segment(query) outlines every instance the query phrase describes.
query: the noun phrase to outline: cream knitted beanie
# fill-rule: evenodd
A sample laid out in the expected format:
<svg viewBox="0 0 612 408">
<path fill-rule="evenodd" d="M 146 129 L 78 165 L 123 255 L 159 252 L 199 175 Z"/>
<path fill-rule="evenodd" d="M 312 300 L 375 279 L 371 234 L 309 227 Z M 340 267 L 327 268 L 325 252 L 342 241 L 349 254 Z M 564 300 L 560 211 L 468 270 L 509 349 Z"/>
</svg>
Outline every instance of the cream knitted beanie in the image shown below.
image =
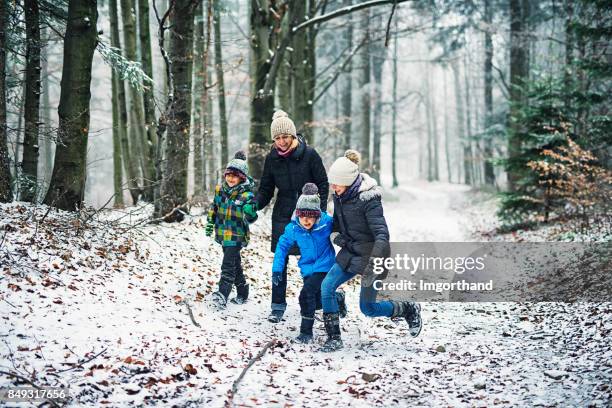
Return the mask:
<svg viewBox="0 0 612 408">
<path fill-rule="evenodd" d="M 277 135 L 286 134 L 292 135 L 294 137 L 298 136 L 297 135 L 296 128 L 294 122 L 289 118 L 287 113 L 281 110 L 277 110 L 273 115 L 271 126 L 271 136 L 273 140 Z"/>
<path fill-rule="evenodd" d="M 330 183 L 342 186 L 351 186 L 359 175 L 359 164 L 361 156 L 356 150 L 347 150 L 343 157 L 338 158 L 331 166 L 328 173 L 328 179 Z"/>
</svg>

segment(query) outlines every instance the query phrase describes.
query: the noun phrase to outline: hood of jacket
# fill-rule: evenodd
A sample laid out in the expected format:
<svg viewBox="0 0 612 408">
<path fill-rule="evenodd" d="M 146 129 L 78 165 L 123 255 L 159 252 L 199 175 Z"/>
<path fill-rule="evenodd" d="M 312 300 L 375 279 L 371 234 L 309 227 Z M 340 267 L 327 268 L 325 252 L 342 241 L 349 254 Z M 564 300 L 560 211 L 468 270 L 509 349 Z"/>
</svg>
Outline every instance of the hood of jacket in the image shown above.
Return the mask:
<svg viewBox="0 0 612 408">
<path fill-rule="evenodd" d="M 363 201 L 369 201 L 373 199 L 382 197 L 382 188 L 378 185 L 377 181 L 366 173 L 360 173 L 362 177 L 362 181 L 358 193 L 359 199 Z"/>
</svg>

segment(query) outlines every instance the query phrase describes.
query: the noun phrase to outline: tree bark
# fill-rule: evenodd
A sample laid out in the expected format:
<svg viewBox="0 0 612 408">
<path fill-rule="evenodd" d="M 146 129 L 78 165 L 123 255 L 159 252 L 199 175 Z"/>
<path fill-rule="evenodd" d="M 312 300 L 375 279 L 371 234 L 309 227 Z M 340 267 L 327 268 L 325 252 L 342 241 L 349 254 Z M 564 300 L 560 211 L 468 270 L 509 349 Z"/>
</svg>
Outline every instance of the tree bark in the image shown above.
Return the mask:
<svg viewBox="0 0 612 408">
<path fill-rule="evenodd" d="M 342 110 L 343 124 L 342 129 L 344 137 L 343 140 L 343 148 L 346 150 L 351 148 L 351 135 L 352 113 L 352 64 L 350 61 L 346 66 L 343 73 L 344 81 L 342 88 L 342 93 L 341 97 L 342 103 Z M 347 48 L 351 53 L 353 46 L 353 28 L 352 15 L 349 13 L 345 30 L 346 44 Z M 349 0 L 347 5 L 351 5 L 353 0 Z"/>
<path fill-rule="evenodd" d="M 147 199 L 153 200 L 153 187 L 147 187 L 154 182 L 153 177 L 155 173 L 155 168 L 154 161 L 157 141 L 156 132 L 156 120 L 154 98 L 154 80 L 144 86 L 143 97 L 143 102 L 146 138 L 145 145 L 145 165 L 147 168 L 146 174 L 150 177 L 144 183 L 147 194 Z M 153 79 L 153 69 L 149 15 L 149 7 L 148 0 L 138 0 L 138 8 L 139 14 L 138 19 L 139 25 L 140 51 L 142 67 L 143 71 L 149 78 Z"/>
<path fill-rule="evenodd" d="M 371 49 L 372 61 L 372 69 L 374 88 L 373 92 L 374 102 L 373 133 L 372 172 L 372 176 L 380 185 L 381 149 L 382 125 L 382 81 L 383 67 L 386 57 L 386 48 L 381 42 L 372 45 Z M 374 26 L 382 26 L 382 17 L 378 16 L 374 22 Z"/>
<path fill-rule="evenodd" d="M 492 136 L 491 131 L 493 111 L 493 66 L 492 62 L 493 58 L 493 46 L 491 33 L 492 25 L 492 17 L 491 0 L 484 0 L 484 21 L 486 25 L 486 29 L 484 35 L 484 50 L 485 54 L 484 67 L 484 93 L 485 115 L 485 121 L 486 137 L 484 143 L 484 172 L 485 184 L 493 186 L 495 183 L 495 176 L 493 164 L 490 161 L 493 157 Z"/>
<path fill-rule="evenodd" d="M 397 156 L 397 105 L 398 101 L 397 94 L 398 70 L 398 29 L 398 19 L 396 16 L 394 23 L 394 45 L 392 71 L 392 158 L 392 188 L 398 187 L 399 184 L 397 174 L 397 162 L 396 164 Z"/>
<path fill-rule="evenodd" d="M 265 156 L 268 152 L 271 141 L 270 126 L 274 109 L 274 95 L 272 91 L 268 93 L 264 92 L 264 87 L 270 68 L 270 57 L 269 52 L 276 49 L 276 35 L 268 29 L 274 24 L 270 9 L 270 0 L 264 0 L 258 1 L 252 0 L 250 11 L 250 61 L 251 95 L 250 115 L 249 150 L 248 162 L 252 177 L 257 180 L 261 178 Z M 276 87 L 272 86 L 271 91 Z M 274 81 L 275 77 L 270 79 Z"/>
<path fill-rule="evenodd" d="M 190 128 L 192 85 L 194 16 L 197 3 L 190 0 L 176 0 L 169 22 L 171 28 L 169 39 L 169 56 L 171 63 L 170 69 L 173 80 L 173 100 L 168 117 L 166 162 L 161 187 L 160 216 L 167 214 L 174 208 L 187 203 L 187 172 Z"/>
<path fill-rule="evenodd" d="M 136 161 L 142 174 L 142 186 L 144 198 L 150 201 L 152 198 L 152 187 L 151 182 L 153 175 L 149 173 L 150 167 L 147 162 L 148 154 L 146 139 L 147 139 L 145 127 L 144 112 L 142 96 L 132 84 L 128 84 L 127 93 L 129 104 L 129 120 L 128 135 L 130 143 L 130 159 Z M 124 54 L 127 59 L 131 61 L 139 61 L 137 50 L 137 43 L 136 22 L 134 4 L 134 0 L 120 0 L 123 24 L 124 49 Z"/>
<path fill-rule="evenodd" d="M 207 186 L 208 191 L 212 190 L 216 183 L 216 172 L 214 148 L 213 115 L 213 102 L 209 90 L 212 86 L 212 67 L 210 55 L 211 46 L 213 35 L 212 31 L 213 17 L 213 0 L 208 0 L 206 15 L 206 40 L 204 52 L 204 70 L 206 77 L 202 80 L 205 85 L 201 97 L 202 109 L 205 113 L 203 118 L 204 138 L 204 157 L 206 169 L 204 176 Z"/>
<path fill-rule="evenodd" d="M 21 192 L 20 197 L 23 201 L 33 202 L 37 200 L 38 191 L 37 174 L 39 150 L 40 99 L 41 89 L 41 61 L 40 57 L 41 43 L 38 0 L 25 0 L 26 40 L 25 94 L 24 121 L 25 126 L 22 167 L 22 183 L 20 183 Z"/>
<path fill-rule="evenodd" d="M 203 13 L 203 2 L 198 7 L 196 13 L 197 18 L 196 20 L 194 46 L 194 66 L 193 70 L 194 78 L 193 92 L 194 96 L 193 133 L 193 163 L 194 185 L 194 197 L 201 198 L 204 191 L 204 185 L 203 174 L 204 168 L 202 143 L 205 130 L 204 126 L 205 104 L 202 103 L 201 95 L 205 86 L 206 72 L 207 67 L 204 59 L 205 47 L 205 37 Z"/>
<path fill-rule="evenodd" d="M 360 138 L 361 146 L 361 155 L 362 159 L 361 164 L 362 169 L 367 172 L 371 172 L 370 161 L 370 128 L 371 106 L 371 91 L 370 80 L 371 70 L 370 53 L 372 48 L 369 42 L 370 35 L 369 30 L 370 10 L 366 9 L 361 12 L 360 27 L 363 32 L 364 40 L 367 44 L 362 49 L 360 53 L 360 64 L 358 84 L 359 92 L 361 124 L 360 122 L 361 132 Z"/>
<path fill-rule="evenodd" d="M 119 115 L 117 82 L 119 81 L 118 76 L 113 69 L 111 81 L 112 85 L 112 113 L 113 127 L 112 131 L 113 153 L 113 175 L 114 197 L 114 207 L 123 207 L 124 203 L 123 199 L 122 178 L 123 178 L 122 165 L 120 126 Z M 110 0 L 111 3 L 114 0 Z"/>
<path fill-rule="evenodd" d="M 525 32 L 527 14 L 522 0 L 510 0 L 510 110 L 508 120 L 508 158 L 511 160 L 520 155 L 521 143 L 518 134 L 521 130 L 521 125 L 517 119 L 519 108 L 519 104 L 524 100 L 524 93 L 522 87 L 529 73 L 528 48 L 527 36 Z M 508 174 L 508 189 L 515 192 L 518 175 L 509 169 Z"/>
<path fill-rule="evenodd" d="M 86 174 L 86 160 L 90 113 L 89 109 L 92 60 L 97 40 L 97 8 L 96 0 L 70 0 L 68 8 L 68 19 L 64 42 L 64 53 L 62 73 L 60 101 L 58 109 L 59 122 L 58 141 L 54 160 L 55 164 L 48 193 L 45 199 L 46 204 L 66 210 L 74 210 L 80 208 L 83 202 Z"/>
<path fill-rule="evenodd" d="M 455 94 L 456 108 L 457 126 L 460 143 L 462 145 L 463 155 L 463 169 L 464 183 L 468 185 L 472 185 L 472 179 L 471 164 L 469 158 L 471 156 L 469 146 L 466 139 L 465 121 L 464 102 L 462 98 L 459 69 L 457 59 L 453 59 L 451 63 L 451 67 L 454 76 Z"/>
<path fill-rule="evenodd" d="M 8 28 L 8 2 L 4 1 L 0 1 L 0 202 L 11 202 L 13 198 L 11 186 L 10 161 L 7 142 L 7 111 L 6 107 L 7 103 L 6 61 L 7 39 L 6 29 Z"/>
<path fill-rule="evenodd" d="M 226 113 L 226 105 L 224 79 L 223 63 L 221 41 L 221 29 L 220 6 L 220 1 L 214 1 L 214 15 L 215 59 L 216 77 L 218 89 L 218 96 L 220 128 L 221 163 L 226 164 L 228 161 L 228 129 Z"/>
<path fill-rule="evenodd" d="M 136 204 L 141 193 L 138 183 L 138 175 L 139 165 L 136 159 L 135 161 L 131 154 L 130 142 L 135 145 L 137 141 L 133 139 L 130 141 L 128 131 L 128 119 L 126 95 L 124 81 L 117 75 L 113 72 L 116 78 L 115 86 L 117 94 L 113 94 L 114 102 L 117 106 L 117 121 L 115 126 L 118 133 L 121 150 L 121 156 L 123 164 L 123 168 L 125 171 L 127 184 L 133 204 Z M 109 0 L 111 39 L 111 45 L 117 49 L 121 50 L 119 30 L 119 22 L 117 8 L 117 0 Z"/>
<path fill-rule="evenodd" d="M 465 85 L 465 108 L 466 128 L 466 132 L 463 147 L 464 145 L 464 166 L 469 167 L 469 177 L 466 172 L 466 184 L 475 185 L 476 183 L 474 168 L 474 158 L 472 146 L 472 124 L 471 117 L 472 113 L 471 108 L 470 86 L 468 73 L 469 69 L 466 55 L 464 58 L 464 71 L 463 69 Z M 468 184 L 468 177 L 470 179 Z"/>
<path fill-rule="evenodd" d="M 447 179 L 449 183 L 452 183 L 451 158 L 449 125 L 448 104 L 447 76 L 447 71 L 445 68 L 443 71 L 444 103 L 444 124 L 445 146 L 445 156 L 447 172 Z"/>
</svg>

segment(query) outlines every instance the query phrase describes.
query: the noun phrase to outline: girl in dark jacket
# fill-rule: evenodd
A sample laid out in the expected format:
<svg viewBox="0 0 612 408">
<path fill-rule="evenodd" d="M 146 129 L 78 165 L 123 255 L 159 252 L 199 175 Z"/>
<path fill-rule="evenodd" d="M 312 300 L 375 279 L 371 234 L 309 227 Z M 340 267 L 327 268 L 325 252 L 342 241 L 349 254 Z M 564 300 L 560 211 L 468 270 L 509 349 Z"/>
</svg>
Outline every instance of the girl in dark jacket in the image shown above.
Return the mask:
<svg viewBox="0 0 612 408">
<path fill-rule="evenodd" d="M 338 287 L 358 274 L 368 275 L 372 273 L 373 258 L 390 256 L 389 235 L 381 201 L 381 189 L 373 178 L 364 173 L 359 173 L 359 153 L 353 150 L 348 150 L 345 155 L 334 162 L 329 171 L 329 180 L 334 193 L 334 229 L 339 232 L 333 242 L 342 248 L 336 257 L 336 262 L 322 282 L 321 295 L 325 327 L 328 337 L 321 351 L 333 351 L 342 348 L 339 321 L 339 309 L 335 294 Z M 376 291 L 372 285 L 362 285 L 360 296 L 360 308 L 363 314 L 369 317 L 404 317 L 408 323 L 410 334 L 415 338 L 420 332 L 421 326 L 420 305 L 414 302 L 376 301 Z"/>
<path fill-rule="evenodd" d="M 311 182 L 317 186 L 321 200 L 320 205 L 321 211 L 326 211 L 329 188 L 326 171 L 319 155 L 314 148 L 308 146 L 303 138 L 297 134 L 295 126 L 293 122 L 284 111 L 278 110 L 274 114 L 271 126 L 271 134 L 274 144 L 266 158 L 258 192 L 256 196 L 257 208 L 261 210 L 267 206 L 278 189 L 272 215 L 272 234 L 271 251 L 275 252 L 278 241 L 288 223 L 289 224 L 298 199 L 305 184 Z M 281 279 L 272 288 L 272 310 L 268 320 L 276 324 L 281 320 L 286 307 L 287 266 L 288 256 L 283 258 L 283 269 L 281 274 L 276 277 Z M 295 246 L 288 254 L 298 256 L 299 252 Z"/>
</svg>

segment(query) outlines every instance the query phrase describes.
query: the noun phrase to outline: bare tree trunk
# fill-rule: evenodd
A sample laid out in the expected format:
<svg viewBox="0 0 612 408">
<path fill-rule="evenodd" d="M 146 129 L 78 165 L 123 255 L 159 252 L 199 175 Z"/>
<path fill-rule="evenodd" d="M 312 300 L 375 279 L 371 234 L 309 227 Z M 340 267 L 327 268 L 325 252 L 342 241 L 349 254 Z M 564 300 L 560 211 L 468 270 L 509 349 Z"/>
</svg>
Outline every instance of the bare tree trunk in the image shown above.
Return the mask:
<svg viewBox="0 0 612 408">
<path fill-rule="evenodd" d="M 4 1 L 0 1 L 0 202 L 11 202 L 13 198 L 11 186 L 10 161 L 7 142 L 7 112 L 6 108 L 7 102 L 6 62 L 7 38 L 6 30 L 8 27 L 8 2 Z"/>
<path fill-rule="evenodd" d="M 124 203 L 123 198 L 122 180 L 123 176 L 122 167 L 121 144 L 121 139 L 120 132 L 121 132 L 119 116 L 118 97 L 117 83 L 119 80 L 118 76 L 113 69 L 111 78 L 112 86 L 112 111 L 113 127 L 112 131 L 113 151 L 113 174 L 114 196 L 114 207 L 123 207 Z"/>
<path fill-rule="evenodd" d="M 143 184 L 145 189 L 147 201 L 153 200 L 153 187 L 155 171 L 155 166 L 154 161 L 157 141 L 156 132 L 156 122 L 154 98 L 154 80 L 144 86 L 143 97 L 143 103 L 145 126 L 145 138 L 144 145 L 145 149 L 144 153 L 146 170 L 147 177 Z M 138 0 L 138 9 L 139 13 L 138 20 L 139 24 L 140 52 L 143 71 L 149 78 L 153 79 L 153 67 L 150 30 L 149 17 L 149 4 L 148 0 Z"/>
<path fill-rule="evenodd" d="M 386 57 L 386 48 L 382 42 L 372 45 L 372 70 L 374 86 L 373 94 L 374 100 L 373 135 L 372 176 L 380 185 L 381 157 L 382 118 L 382 80 L 383 68 Z M 378 16 L 374 21 L 375 26 L 383 26 L 382 16 Z"/>
<path fill-rule="evenodd" d="M 291 71 L 291 54 L 284 53 L 283 62 L 279 68 L 276 86 L 276 94 L 278 106 L 283 110 L 290 112 L 293 110 L 292 101 L 292 87 L 291 82 L 292 78 Z M 290 23 L 290 18 L 281 18 L 281 36 L 283 37 L 289 35 Z M 281 16 L 287 12 L 288 4 L 286 4 L 278 11 Z"/>
<path fill-rule="evenodd" d="M 397 105 L 398 101 L 397 94 L 398 70 L 398 65 L 397 61 L 398 57 L 398 18 L 394 18 L 394 49 L 392 71 L 392 159 L 392 188 L 398 187 L 399 183 L 398 182 L 396 165 L 397 155 Z"/>
<path fill-rule="evenodd" d="M 130 144 L 138 145 L 137 140 L 129 140 L 128 127 L 128 119 L 126 95 L 124 82 L 117 74 L 115 83 L 116 91 L 114 102 L 117 106 L 117 121 L 114 125 L 117 129 L 121 150 L 121 156 L 126 176 L 127 183 L 133 204 L 136 204 L 141 193 L 140 189 L 137 182 L 139 165 L 137 160 L 132 158 Z M 119 22 L 117 8 L 117 0 L 109 0 L 111 39 L 111 45 L 120 50 L 121 48 L 119 30 Z"/>
<path fill-rule="evenodd" d="M 43 147 L 43 160 L 41 168 L 41 173 L 45 175 L 44 186 L 42 193 L 47 190 L 49 180 L 46 176 L 51 175 L 53 168 L 53 162 L 54 142 L 51 135 L 52 131 L 52 122 L 50 112 L 51 108 L 50 103 L 50 94 L 48 61 L 47 63 L 48 55 L 47 48 L 43 47 L 41 51 L 42 52 L 41 63 L 42 95 L 41 114 L 43 125 L 42 135 L 38 138 L 42 141 L 40 143 Z M 43 31 L 45 39 L 44 42 L 47 43 L 48 37 L 47 31 Z"/>
<path fill-rule="evenodd" d="M 97 5 L 95 0 L 70 0 L 68 8 L 68 21 L 64 41 L 64 52 L 60 101 L 58 109 L 59 120 L 58 141 L 55 156 L 55 164 L 49 189 L 44 203 L 66 210 L 74 210 L 82 206 L 85 186 L 87 145 L 90 115 L 89 114 L 91 74 L 93 55 L 97 40 Z"/>
<path fill-rule="evenodd" d="M 508 128 L 509 132 L 508 141 L 508 159 L 511 160 L 520 155 L 521 143 L 517 135 L 521 130 L 522 125 L 516 120 L 513 119 L 518 117 L 519 103 L 524 99 L 524 94 L 522 86 L 529 73 L 528 46 L 527 36 L 525 32 L 526 28 L 527 11 L 524 5 L 524 0 L 510 0 L 510 110 L 508 120 Z M 511 169 L 508 170 L 508 189 L 513 192 L 516 188 L 516 183 L 518 179 L 518 175 Z"/>
<path fill-rule="evenodd" d="M 447 72 L 445 68 L 443 71 L 444 102 L 444 124 L 445 146 L 445 153 L 446 163 L 448 182 L 452 183 L 451 158 L 449 130 L 448 100 L 447 83 Z"/>
<path fill-rule="evenodd" d="M 310 95 L 311 90 L 314 84 L 314 78 L 312 78 L 312 63 L 310 53 L 310 29 L 306 29 L 300 31 L 293 36 L 291 58 L 291 69 L 292 76 L 291 80 L 293 109 L 293 119 L 298 129 L 305 133 L 310 143 L 310 132 L 305 132 L 310 126 L 313 119 L 313 101 Z M 299 24 L 307 19 L 310 11 L 309 8 L 312 2 L 304 1 L 293 1 L 289 8 L 289 22 Z"/>
<path fill-rule="evenodd" d="M 428 62 L 426 66 L 425 93 L 425 107 L 426 111 L 427 133 L 427 142 L 426 146 L 427 154 L 427 181 L 434 181 L 433 166 L 433 129 L 432 124 L 434 120 L 432 111 L 431 84 L 431 66 Z"/>
<path fill-rule="evenodd" d="M 471 157 L 469 144 L 467 140 L 465 126 L 465 120 L 464 103 L 462 99 L 459 68 L 457 59 L 453 59 L 451 63 L 451 68 L 454 75 L 455 93 L 456 107 L 457 125 L 460 142 L 463 148 L 463 169 L 464 183 L 468 185 L 472 185 L 472 177 L 470 157 Z"/>
<path fill-rule="evenodd" d="M 162 181 L 159 211 L 159 216 L 165 215 L 176 207 L 187 203 L 187 173 L 191 110 L 192 85 L 194 17 L 197 4 L 190 0 L 177 0 L 170 16 L 170 38 L 169 53 L 171 74 L 173 78 L 173 101 L 168 115 L 169 119 L 167 131 L 167 153 L 165 170 Z"/>
<path fill-rule="evenodd" d="M 142 173 L 143 183 L 143 194 L 147 200 L 151 200 L 152 194 L 152 187 L 150 182 L 153 178 L 153 174 L 149 174 L 150 167 L 147 163 L 148 151 L 145 146 L 147 146 L 143 103 L 142 96 L 133 85 L 129 84 L 127 90 L 127 94 L 129 102 L 129 123 L 128 132 L 130 144 L 130 159 L 137 162 Z M 120 0 L 123 22 L 124 54 L 127 59 L 131 61 L 139 61 L 137 49 L 136 22 L 134 4 L 134 0 Z"/>
<path fill-rule="evenodd" d="M 493 66 L 492 62 L 493 58 L 493 44 L 490 29 L 492 22 L 492 17 L 491 0 L 484 0 L 484 19 L 486 26 L 484 42 L 485 59 L 484 64 L 484 91 L 485 121 L 486 137 L 484 143 L 484 176 L 486 185 L 495 185 L 495 174 L 493 165 L 490 161 L 493 157 L 493 151 L 491 135 L 491 131 L 493 111 L 493 77 L 492 70 Z"/>
<path fill-rule="evenodd" d="M 370 33 L 369 35 L 370 9 L 366 9 L 361 12 L 360 27 L 364 34 L 366 44 L 360 53 L 360 66 L 358 84 L 360 94 L 361 138 L 360 137 L 362 162 L 361 167 L 367 172 L 371 172 L 370 157 L 370 127 L 371 105 L 371 86 L 370 82 L 371 68 L 370 54 L 372 46 L 369 43 Z"/>
<path fill-rule="evenodd" d="M 468 57 L 464 56 L 464 71 L 463 69 L 465 85 L 465 106 L 466 128 L 467 133 L 464 142 L 464 159 L 467 165 L 470 169 L 470 183 L 467 182 L 467 175 L 466 178 L 466 184 L 475 185 L 476 181 L 474 171 L 474 156 L 472 146 L 472 128 L 471 115 L 472 117 L 471 105 L 470 86 L 468 74 L 469 70 L 467 58 Z"/>
<path fill-rule="evenodd" d="M 215 176 L 215 155 L 213 151 L 214 147 L 213 118 L 212 99 L 209 90 L 212 86 L 212 70 L 210 52 L 213 34 L 212 32 L 213 16 L 213 0 L 208 0 L 206 14 L 206 36 L 204 52 L 204 62 L 203 71 L 205 75 L 203 79 L 204 88 L 201 97 L 202 110 L 204 115 L 202 124 L 204 131 L 203 141 L 204 145 L 204 159 L 206 167 L 203 176 L 204 179 L 207 184 L 207 190 L 209 191 L 213 189 L 216 183 Z"/>
<path fill-rule="evenodd" d="M 343 146 L 344 150 L 350 149 L 351 145 L 352 104 L 352 64 L 350 61 L 345 68 L 343 75 L 345 79 L 342 88 L 342 93 L 341 97 L 342 101 L 343 130 L 344 140 Z M 353 23 L 351 14 L 349 14 L 345 31 L 346 43 L 347 48 L 351 53 L 353 46 Z M 352 5 L 352 0 L 349 0 L 347 5 Z"/>
<path fill-rule="evenodd" d="M 269 150 L 269 146 L 271 142 L 270 128 L 274 107 L 274 96 L 272 92 L 267 94 L 264 93 L 264 87 L 270 68 L 270 57 L 269 52 L 275 50 L 276 44 L 276 38 L 270 32 L 270 27 L 274 24 L 270 9 L 270 0 L 251 1 L 250 16 L 250 32 L 251 36 L 250 61 L 251 92 L 249 146 L 248 162 L 252 177 L 258 180 L 262 176 L 264 159 Z"/>
<path fill-rule="evenodd" d="M 207 67 L 204 59 L 205 45 L 205 38 L 203 14 L 203 2 L 198 7 L 196 13 L 196 21 L 194 45 L 193 92 L 194 96 L 193 123 L 193 151 L 194 197 L 201 198 L 203 194 L 204 188 L 203 171 L 204 169 L 202 144 L 204 133 L 204 118 L 205 112 L 201 97 L 205 86 L 206 72 Z"/>
<path fill-rule="evenodd" d="M 219 118 L 220 122 L 220 134 L 221 156 L 221 162 L 225 165 L 228 161 L 228 129 L 226 113 L 226 105 L 224 79 L 223 63 L 221 41 L 221 29 L 220 6 L 219 1 L 215 1 L 214 6 L 214 21 L 215 51 L 215 59 L 216 77 L 218 89 Z"/>
<path fill-rule="evenodd" d="M 25 94 L 24 121 L 25 126 L 22 168 L 23 173 L 20 198 L 24 201 L 35 202 L 37 198 L 37 174 L 39 150 L 40 93 L 40 78 L 41 74 L 40 55 L 41 43 L 38 0 L 25 0 L 26 40 Z"/>
</svg>

